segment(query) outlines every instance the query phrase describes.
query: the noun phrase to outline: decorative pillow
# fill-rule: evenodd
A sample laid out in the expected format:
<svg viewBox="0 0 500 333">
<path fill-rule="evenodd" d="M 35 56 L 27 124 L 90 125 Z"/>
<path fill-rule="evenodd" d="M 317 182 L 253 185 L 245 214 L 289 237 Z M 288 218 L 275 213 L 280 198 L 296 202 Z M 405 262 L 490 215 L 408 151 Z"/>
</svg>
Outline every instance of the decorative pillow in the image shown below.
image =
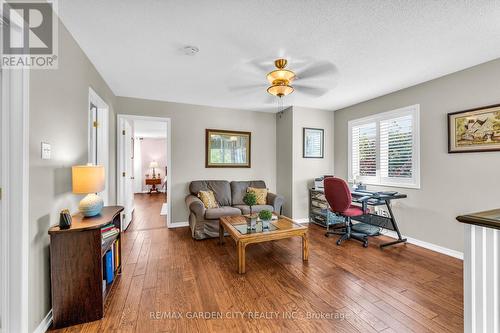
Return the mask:
<svg viewBox="0 0 500 333">
<path fill-rule="evenodd" d="M 251 192 L 255 194 L 257 199 L 257 205 L 266 205 L 267 201 L 267 196 L 268 190 L 264 188 L 258 188 L 248 187 L 247 190 L 247 192 Z"/>
<path fill-rule="evenodd" d="M 200 198 L 204 205 L 206 209 L 214 208 L 218 208 L 219 206 L 212 191 L 199 191 L 198 194 L 198 198 Z"/>
</svg>

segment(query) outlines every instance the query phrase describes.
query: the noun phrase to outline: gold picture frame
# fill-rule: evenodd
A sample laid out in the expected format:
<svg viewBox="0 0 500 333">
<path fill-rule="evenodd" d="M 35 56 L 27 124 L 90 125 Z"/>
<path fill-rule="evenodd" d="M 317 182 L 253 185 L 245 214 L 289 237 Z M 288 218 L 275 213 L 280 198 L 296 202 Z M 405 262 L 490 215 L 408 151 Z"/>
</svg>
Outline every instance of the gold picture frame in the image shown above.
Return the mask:
<svg viewBox="0 0 500 333">
<path fill-rule="evenodd" d="M 456 112 L 448 114 L 448 153 L 474 152 L 500 151 L 500 104 L 493 105 Z"/>
<path fill-rule="evenodd" d="M 206 129 L 206 133 L 205 166 L 207 168 L 251 168 L 251 132 L 210 129 Z"/>
</svg>

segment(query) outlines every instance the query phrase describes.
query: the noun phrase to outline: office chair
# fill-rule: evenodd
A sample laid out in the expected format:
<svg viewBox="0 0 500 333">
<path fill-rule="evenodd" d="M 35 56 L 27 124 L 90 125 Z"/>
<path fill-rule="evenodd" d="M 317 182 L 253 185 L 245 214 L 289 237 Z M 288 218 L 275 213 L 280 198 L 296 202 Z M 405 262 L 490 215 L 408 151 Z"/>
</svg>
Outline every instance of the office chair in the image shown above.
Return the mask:
<svg viewBox="0 0 500 333">
<path fill-rule="evenodd" d="M 330 206 L 331 211 L 345 218 L 345 233 L 337 240 L 336 244 L 339 245 L 345 240 L 352 238 L 362 242 L 364 247 L 368 247 L 368 238 L 366 234 L 352 232 L 352 224 L 351 217 L 360 216 L 367 213 L 366 202 L 370 197 L 370 196 L 363 197 L 357 200 L 362 203 L 362 207 L 351 205 L 352 201 L 351 193 L 348 184 L 342 179 L 334 177 L 324 178 L 324 191 L 326 199 Z M 333 233 L 327 232 L 326 237 Z"/>
</svg>

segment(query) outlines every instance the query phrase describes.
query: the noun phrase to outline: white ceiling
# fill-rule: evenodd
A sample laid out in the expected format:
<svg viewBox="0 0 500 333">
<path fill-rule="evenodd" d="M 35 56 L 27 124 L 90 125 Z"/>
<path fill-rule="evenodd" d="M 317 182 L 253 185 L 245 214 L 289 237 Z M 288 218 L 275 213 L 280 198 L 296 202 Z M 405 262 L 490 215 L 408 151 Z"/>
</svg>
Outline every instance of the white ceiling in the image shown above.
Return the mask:
<svg viewBox="0 0 500 333">
<path fill-rule="evenodd" d="M 134 136 L 138 137 L 147 138 L 166 138 L 166 129 L 167 131 L 166 123 L 161 121 L 134 120 L 133 124 L 134 128 Z"/>
<path fill-rule="evenodd" d="M 294 59 L 310 59 L 331 61 L 338 68 L 337 83 L 327 82 L 329 93 L 314 98 L 295 93 L 284 103 L 332 110 L 341 108 L 500 57 L 500 2 L 493 0 L 458 1 L 452 0 L 344 0 L 340 1 L 268 0 L 226 1 L 98 0 L 60 1 L 60 17 L 116 95 L 214 106 L 269 111 L 277 110 L 273 104 L 266 104 L 265 77 L 246 65 L 250 60 L 261 59 L 272 60 L 280 56 L 289 58 L 289 68 L 294 70 Z M 261 82 L 264 86 L 253 93 L 229 91 L 232 85 Z M 195 56 L 185 56 L 181 50 L 185 45 L 193 45 L 201 49 Z"/>
</svg>

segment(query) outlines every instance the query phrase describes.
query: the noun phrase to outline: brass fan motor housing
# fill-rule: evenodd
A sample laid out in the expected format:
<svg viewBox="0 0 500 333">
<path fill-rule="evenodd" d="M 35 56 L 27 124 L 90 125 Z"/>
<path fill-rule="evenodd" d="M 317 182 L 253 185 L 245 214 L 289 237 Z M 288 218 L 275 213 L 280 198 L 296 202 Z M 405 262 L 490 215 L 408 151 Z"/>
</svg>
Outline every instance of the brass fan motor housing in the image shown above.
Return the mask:
<svg viewBox="0 0 500 333">
<path fill-rule="evenodd" d="M 287 95 L 293 92 L 294 88 L 290 85 L 295 78 L 295 73 L 284 68 L 287 66 L 287 59 L 278 59 L 274 61 L 275 66 L 277 69 L 272 71 L 267 74 L 267 79 L 271 85 L 267 90 L 270 94 L 278 97 L 282 97 Z"/>
</svg>

